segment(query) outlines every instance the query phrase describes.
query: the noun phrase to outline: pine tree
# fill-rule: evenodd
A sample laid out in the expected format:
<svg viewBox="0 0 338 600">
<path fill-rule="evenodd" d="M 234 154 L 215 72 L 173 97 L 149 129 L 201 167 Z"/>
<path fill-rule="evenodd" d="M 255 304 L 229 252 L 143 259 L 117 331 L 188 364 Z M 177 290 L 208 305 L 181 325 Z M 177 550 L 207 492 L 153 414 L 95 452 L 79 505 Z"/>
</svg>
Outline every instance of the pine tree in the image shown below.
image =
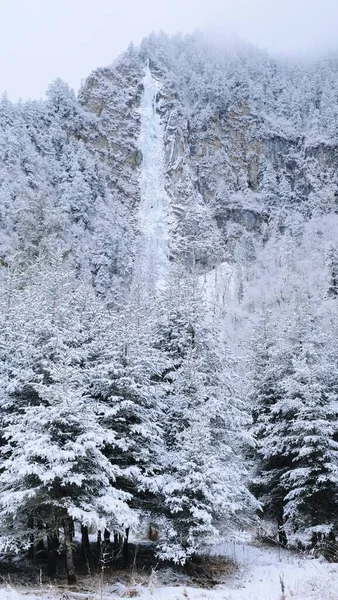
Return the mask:
<svg viewBox="0 0 338 600">
<path fill-rule="evenodd" d="M 278 327 L 274 318 L 260 322 L 260 333 L 255 345 L 255 365 L 252 394 L 254 405 L 254 431 L 257 442 L 256 476 L 253 483 L 253 488 L 267 517 L 276 519 L 279 527 L 279 538 L 282 543 L 301 543 L 308 546 L 323 538 L 336 535 L 337 525 L 335 506 L 337 500 L 338 446 L 337 428 L 335 424 L 337 417 L 337 361 L 333 334 L 329 333 L 326 322 L 313 314 L 308 298 L 299 293 L 280 316 L 282 327 Z"/>
<path fill-rule="evenodd" d="M 174 274 L 171 284 L 164 292 L 163 305 L 159 327 L 159 339 L 158 344 L 166 359 L 161 382 L 166 391 L 166 416 L 165 433 L 166 451 L 163 456 L 164 506 L 168 521 L 167 535 L 162 544 L 160 555 L 179 562 L 184 562 L 206 543 L 221 533 L 231 535 L 240 521 L 244 525 L 254 504 L 245 484 L 247 476 L 241 459 L 242 432 L 245 420 L 241 406 L 232 383 L 233 365 L 219 330 L 208 321 L 208 314 L 200 299 L 201 293 L 196 276 L 179 273 Z"/>
<path fill-rule="evenodd" d="M 264 516 L 277 521 L 279 540 L 283 545 L 287 542 L 284 526 L 284 501 L 286 493 L 282 478 L 291 463 L 291 459 L 286 452 L 285 439 L 285 431 L 292 416 L 287 405 L 283 403 L 283 392 L 281 384 L 281 380 L 290 369 L 287 344 L 279 339 L 271 313 L 264 310 L 256 329 L 256 333 L 253 343 L 253 361 L 252 384 L 250 395 L 254 420 L 253 433 L 256 440 L 256 462 L 252 488 L 262 507 Z"/>
<path fill-rule="evenodd" d="M 102 417 L 106 430 L 114 429 L 115 434 L 115 445 L 107 448 L 107 458 L 120 469 L 118 481 L 120 488 L 130 495 L 130 505 L 142 519 L 151 518 L 159 512 L 160 483 L 160 457 L 163 450 L 162 428 L 163 418 L 163 404 L 156 381 L 161 371 L 159 354 L 152 342 L 154 333 L 152 324 L 153 320 L 150 307 L 144 303 L 143 291 L 133 288 L 129 301 L 112 316 L 111 327 L 103 334 L 101 342 L 105 351 L 91 371 L 91 392 L 102 407 Z M 128 532 L 123 532 L 127 542 Z"/>
<path fill-rule="evenodd" d="M 338 496 L 338 481 L 337 374 L 337 356 L 333 339 L 322 330 L 319 319 L 306 316 L 303 328 L 303 333 L 299 349 L 293 358 L 292 371 L 282 382 L 286 402 L 293 406 L 294 418 L 290 424 L 286 440 L 288 452 L 292 457 L 292 464 L 282 478 L 286 490 L 284 516 L 290 541 L 313 545 L 325 538 L 334 539 L 338 531 L 338 517 L 336 509 Z"/>
<path fill-rule="evenodd" d="M 277 202 L 278 196 L 278 190 L 276 174 L 272 164 L 265 157 L 261 161 L 261 188 L 263 197 L 265 202 L 270 206 L 275 206 Z"/>
<path fill-rule="evenodd" d="M 326 253 L 326 264 L 328 284 L 327 291 L 327 295 L 330 297 L 337 297 L 338 293 L 338 249 L 335 244 L 331 243 L 327 248 Z"/>
<path fill-rule="evenodd" d="M 128 506 L 129 495 L 116 484 L 121 469 L 107 457 L 106 448 L 116 446 L 116 431 L 106 428 L 102 417 L 104 408 L 90 393 L 90 366 L 93 360 L 99 361 L 97 337 L 102 337 L 100 321 L 103 317 L 101 309 L 89 287 L 76 281 L 64 265 L 59 255 L 47 263 L 38 263 L 28 285 L 16 294 L 16 304 L 4 332 L 6 347 L 14 352 L 5 358 L 2 403 L 2 434 L 3 438 L 1 472 L 0 517 L 2 533 L 2 546 L 12 550 L 24 548 L 42 536 L 41 530 L 52 538 L 59 527 L 63 528 L 69 581 L 75 580 L 71 548 L 71 525 L 73 521 L 96 530 L 107 528 L 123 531 L 134 519 Z"/>
</svg>

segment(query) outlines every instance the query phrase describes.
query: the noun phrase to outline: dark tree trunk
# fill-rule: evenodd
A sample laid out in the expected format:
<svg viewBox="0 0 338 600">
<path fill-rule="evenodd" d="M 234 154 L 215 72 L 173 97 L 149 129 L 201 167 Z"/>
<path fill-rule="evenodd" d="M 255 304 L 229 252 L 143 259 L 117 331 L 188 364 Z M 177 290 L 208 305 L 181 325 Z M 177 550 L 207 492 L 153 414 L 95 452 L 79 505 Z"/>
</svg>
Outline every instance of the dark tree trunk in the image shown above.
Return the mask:
<svg viewBox="0 0 338 600">
<path fill-rule="evenodd" d="M 35 551 L 36 549 L 34 541 L 33 540 L 28 549 L 27 556 L 29 560 L 34 560 L 35 556 Z M 33 539 L 33 536 L 32 537 Z"/>
<path fill-rule="evenodd" d="M 123 562 L 125 566 L 128 566 L 129 562 L 129 545 L 128 541 L 129 535 L 129 529 L 128 527 L 125 531 L 125 535 L 123 545 Z"/>
<path fill-rule="evenodd" d="M 56 571 L 57 551 L 59 543 L 58 537 L 55 533 L 47 537 L 47 574 L 50 579 L 54 580 L 56 576 Z"/>
<path fill-rule="evenodd" d="M 110 544 L 110 530 L 109 532 L 106 528 L 104 531 L 104 540 L 105 544 Z"/>
<path fill-rule="evenodd" d="M 110 536 L 110 532 L 106 528 L 104 531 L 104 536 L 102 548 L 102 559 L 104 563 L 105 567 L 112 563 L 114 558 L 111 546 Z"/>
<path fill-rule="evenodd" d="M 102 535 L 101 531 L 98 531 L 97 536 L 97 540 L 96 544 L 97 550 L 97 564 L 101 566 L 100 567 L 102 566 L 102 550 L 103 552 L 102 543 Z"/>
<path fill-rule="evenodd" d="M 287 537 L 284 529 L 284 525 L 282 517 L 277 519 L 278 529 L 278 539 L 279 543 L 283 546 L 287 546 Z"/>
<path fill-rule="evenodd" d="M 101 556 L 102 550 L 102 535 L 101 531 L 98 531 L 97 536 L 97 549 L 99 556 Z"/>
<path fill-rule="evenodd" d="M 67 517 L 65 520 L 64 525 L 65 544 L 66 550 L 66 565 L 68 580 L 68 584 L 72 585 L 76 584 L 76 576 L 73 558 L 72 537 L 74 524 L 71 518 Z"/>
<path fill-rule="evenodd" d="M 113 552 L 113 556 L 115 562 L 118 558 L 119 550 L 119 534 L 115 532 L 114 533 L 114 537 Z"/>
<path fill-rule="evenodd" d="M 90 558 L 91 554 L 89 538 L 88 527 L 86 526 L 81 525 L 82 550 L 83 551 L 84 559 L 86 563 L 88 569 L 89 575 L 90 573 Z"/>
</svg>

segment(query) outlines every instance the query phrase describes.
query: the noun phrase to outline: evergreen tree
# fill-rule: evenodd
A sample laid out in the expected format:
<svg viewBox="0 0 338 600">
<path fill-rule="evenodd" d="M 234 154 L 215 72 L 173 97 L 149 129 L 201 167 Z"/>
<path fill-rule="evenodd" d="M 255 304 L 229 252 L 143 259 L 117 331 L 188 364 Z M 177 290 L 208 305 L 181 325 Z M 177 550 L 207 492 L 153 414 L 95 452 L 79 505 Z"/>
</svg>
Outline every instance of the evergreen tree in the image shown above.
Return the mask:
<svg viewBox="0 0 338 600">
<path fill-rule="evenodd" d="M 328 284 L 327 291 L 327 295 L 330 297 L 337 297 L 338 293 L 338 249 L 335 244 L 331 243 L 328 247 L 326 251 L 326 264 Z"/>
<path fill-rule="evenodd" d="M 139 516 L 149 519 L 160 512 L 160 482 L 161 478 L 160 459 L 163 452 L 163 402 L 156 382 L 161 370 L 161 359 L 152 342 L 154 333 L 151 309 L 145 305 L 142 292 L 134 288 L 129 301 L 113 315 L 110 329 L 103 333 L 101 343 L 104 347 L 104 352 L 99 361 L 94 364 L 91 373 L 91 392 L 102 407 L 102 419 L 107 431 L 115 430 L 115 444 L 107 448 L 107 456 L 111 462 L 119 468 L 118 484 L 131 498 L 130 504 Z M 128 531 L 124 533 L 127 541 Z"/>
<path fill-rule="evenodd" d="M 334 341 L 323 332 L 317 319 L 306 317 L 299 350 L 293 358 L 292 371 L 282 382 L 286 401 L 293 407 L 294 417 L 289 427 L 286 441 L 288 452 L 292 457 L 292 465 L 282 478 L 286 490 L 284 516 L 290 540 L 313 545 L 322 538 L 335 539 L 338 529 L 338 517 L 336 509 L 338 494 L 338 478 L 337 377 L 337 354 L 334 346 L 330 344 Z"/>
<path fill-rule="evenodd" d="M 262 507 L 263 513 L 266 517 L 274 520 L 278 523 L 279 541 L 284 544 L 287 542 L 284 528 L 284 501 L 286 493 L 282 478 L 291 462 L 291 458 L 287 454 L 285 443 L 285 436 L 289 421 L 292 417 L 288 406 L 283 403 L 283 392 L 281 384 L 281 380 L 290 368 L 287 345 L 279 339 L 271 313 L 264 311 L 257 326 L 253 346 L 253 363 L 252 384 L 250 396 L 254 419 L 253 433 L 256 440 L 256 450 L 255 473 L 252 488 Z"/>
<path fill-rule="evenodd" d="M 3 343 L 11 353 L 5 360 L 2 392 L 2 417 L 1 427 L 4 443 L 2 447 L 0 513 L 2 547 L 12 550 L 26 547 L 44 534 L 52 538 L 61 526 L 64 533 L 69 581 L 74 582 L 75 576 L 71 547 L 72 521 L 97 530 L 106 527 L 122 531 L 134 520 L 127 503 L 131 496 L 116 485 L 120 472 L 119 466 L 107 458 L 106 448 L 116 446 L 116 431 L 104 427 L 103 408 L 90 394 L 90 366 L 93 360 L 99 361 L 97 339 L 101 337 L 100 321 L 103 317 L 102 310 L 89 287 L 76 281 L 64 265 L 59 255 L 48 263 L 39 262 L 31 274 L 31 279 L 22 291 L 18 290 L 14 297 L 15 303 L 3 332 Z"/>
<path fill-rule="evenodd" d="M 159 330 L 159 346 L 166 358 L 162 378 L 166 393 L 166 414 L 165 435 L 166 449 L 162 460 L 164 483 L 163 489 L 165 510 L 168 520 L 167 535 L 161 546 L 161 556 L 170 558 L 178 562 L 183 562 L 209 541 L 221 533 L 231 535 L 239 524 L 243 525 L 250 516 L 254 503 L 245 485 L 247 476 L 241 458 L 242 434 L 245 421 L 243 409 L 233 386 L 233 364 L 218 327 L 212 327 L 205 307 L 200 299 L 201 293 L 196 276 L 176 271 L 164 295 Z"/>
</svg>

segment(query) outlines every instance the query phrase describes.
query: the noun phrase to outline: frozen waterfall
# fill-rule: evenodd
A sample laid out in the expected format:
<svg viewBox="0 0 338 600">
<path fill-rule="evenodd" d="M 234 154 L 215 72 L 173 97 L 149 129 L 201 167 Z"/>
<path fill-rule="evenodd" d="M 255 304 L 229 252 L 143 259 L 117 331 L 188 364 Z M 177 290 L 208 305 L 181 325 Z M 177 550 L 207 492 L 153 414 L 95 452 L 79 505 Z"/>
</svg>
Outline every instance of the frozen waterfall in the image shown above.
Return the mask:
<svg viewBox="0 0 338 600">
<path fill-rule="evenodd" d="M 142 236 L 139 259 L 142 266 L 142 275 L 150 290 L 154 292 L 164 285 L 166 279 L 168 264 L 168 242 L 167 219 L 169 200 L 165 188 L 164 133 L 159 114 L 156 110 L 156 97 L 159 87 L 158 83 L 147 65 L 143 82 L 144 89 L 140 105 L 141 125 L 139 144 L 142 155 L 141 173 L 140 177 L 141 199 L 139 213 L 139 223 Z"/>
</svg>

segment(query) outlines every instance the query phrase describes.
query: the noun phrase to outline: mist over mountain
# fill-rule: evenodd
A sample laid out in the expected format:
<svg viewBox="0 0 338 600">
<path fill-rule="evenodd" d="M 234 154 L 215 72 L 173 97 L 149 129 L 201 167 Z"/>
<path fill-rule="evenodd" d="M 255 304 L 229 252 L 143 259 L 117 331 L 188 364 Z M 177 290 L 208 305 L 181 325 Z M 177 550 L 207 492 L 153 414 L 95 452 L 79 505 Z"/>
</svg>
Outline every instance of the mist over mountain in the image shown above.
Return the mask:
<svg viewBox="0 0 338 600">
<path fill-rule="evenodd" d="M 50 84 L 46 101 L 12 104 L 4 95 L 0 103 L 0 432 L 0 551 L 18 552 L 44 539 L 51 554 L 64 543 L 69 579 L 76 578 L 70 550 L 74 526 L 84 534 L 111 531 L 128 541 L 129 528 L 139 535 L 150 522 L 159 530 L 158 555 L 182 563 L 218 536 L 233 538 L 261 518 L 273 522 L 280 542 L 309 547 L 331 543 L 337 535 L 338 465 L 338 311 L 338 53 L 306 60 L 279 59 L 245 44 L 214 46 L 201 34 L 169 37 L 163 33 L 149 35 L 137 49 L 132 45 L 114 64 L 90 73 L 77 97 L 61 79 Z"/>
</svg>

